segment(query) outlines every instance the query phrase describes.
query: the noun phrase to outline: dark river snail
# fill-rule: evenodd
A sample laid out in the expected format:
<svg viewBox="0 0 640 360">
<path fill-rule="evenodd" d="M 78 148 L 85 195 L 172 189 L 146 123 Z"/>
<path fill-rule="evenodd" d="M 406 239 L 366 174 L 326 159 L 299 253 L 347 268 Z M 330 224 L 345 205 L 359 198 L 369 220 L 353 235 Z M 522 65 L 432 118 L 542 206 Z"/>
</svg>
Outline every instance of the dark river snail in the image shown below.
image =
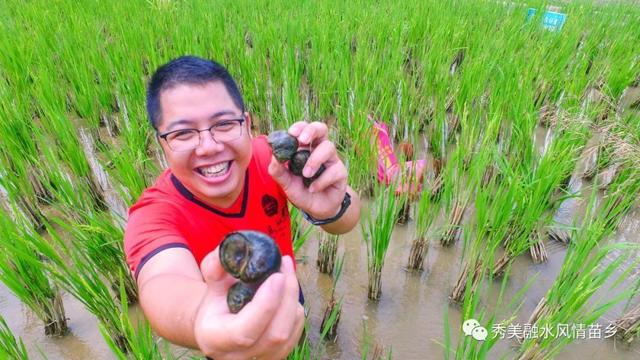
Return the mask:
<svg viewBox="0 0 640 360">
<path fill-rule="evenodd" d="M 273 239 L 267 235 L 256 231 L 239 231 L 228 234 L 220 245 L 219 257 L 224 270 L 232 276 L 240 280 L 230 288 L 227 297 L 227 302 L 231 313 L 237 313 L 252 299 L 258 288 L 268 276 L 280 270 L 281 260 L 281 254 Z"/>
<path fill-rule="evenodd" d="M 279 130 L 271 133 L 268 138 L 268 142 L 272 149 L 273 154 L 280 163 L 284 163 L 292 158 L 298 147 L 298 142 L 296 138 L 290 135 L 284 130 Z"/>
<path fill-rule="evenodd" d="M 297 150 L 298 146 L 298 142 L 296 138 L 290 135 L 285 130 L 279 130 L 271 133 L 268 138 L 268 141 L 272 149 L 274 155 L 279 162 L 284 164 L 288 161 L 289 170 L 296 175 L 303 177 L 303 184 L 307 187 L 325 171 L 325 165 L 321 165 L 320 167 L 312 177 L 305 177 L 302 175 L 302 171 L 310 155 L 310 150 Z"/>
</svg>

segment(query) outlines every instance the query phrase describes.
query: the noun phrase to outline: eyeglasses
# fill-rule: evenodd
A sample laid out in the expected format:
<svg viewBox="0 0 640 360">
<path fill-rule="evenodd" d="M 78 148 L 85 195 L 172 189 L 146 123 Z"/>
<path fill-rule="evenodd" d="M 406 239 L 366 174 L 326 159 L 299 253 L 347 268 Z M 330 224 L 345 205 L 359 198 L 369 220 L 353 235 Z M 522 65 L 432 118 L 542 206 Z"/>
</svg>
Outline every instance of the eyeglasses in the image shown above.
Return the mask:
<svg viewBox="0 0 640 360">
<path fill-rule="evenodd" d="M 242 136 L 242 125 L 245 120 L 244 116 L 225 118 L 221 119 L 215 124 L 206 129 L 201 130 L 195 129 L 180 129 L 157 135 L 166 141 L 170 149 L 177 152 L 188 151 L 195 149 L 201 144 L 201 138 L 200 133 L 206 131 L 210 133 L 214 141 L 221 143 L 229 142 L 237 139 Z"/>
</svg>

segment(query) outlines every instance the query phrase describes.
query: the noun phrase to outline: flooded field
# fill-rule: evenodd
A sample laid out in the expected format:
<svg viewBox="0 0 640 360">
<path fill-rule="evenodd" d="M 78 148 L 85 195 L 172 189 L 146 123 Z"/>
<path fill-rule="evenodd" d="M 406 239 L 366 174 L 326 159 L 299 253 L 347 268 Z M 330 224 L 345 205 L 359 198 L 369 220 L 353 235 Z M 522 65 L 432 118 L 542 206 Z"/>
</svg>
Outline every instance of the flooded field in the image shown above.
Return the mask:
<svg viewBox="0 0 640 360">
<path fill-rule="evenodd" d="M 340 252 L 346 253 L 344 275 L 338 286 L 337 297 L 344 296 L 343 314 L 336 343 L 328 345 L 326 359 L 354 359 L 360 357 L 361 345 L 365 338 L 365 328 L 370 340 L 386 347 L 391 347 L 395 359 L 424 359 L 429 353 L 435 358 L 443 358 L 444 321 L 443 314 L 446 308 L 452 323 L 461 323 L 459 306 L 451 304 L 449 300 L 450 291 L 460 268 L 460 247 L 446 248 L 432 244 L 423 273 L 412 273 L 405 270 L 412 234 L 410 225 L 396 227 L 383 274 L 382 298 L 378 303 L 369 301 L 366 296 L 366 256 L 361 235 L 357 232 L 341 237 Z M 519 312 L 520 316 L 510 323 L 525 325 L 529 315 L 550 286 L 561 267 L 565 252 L 564 244 L 549 240 L 546 245 L 550 255 L 548 263 L 537 265 L 532 264 L 528 256 L 522 256 L 514 263 L 512 273 L 507 286 L 505 298 L 510 299 L 532 276 L 536 277 Z M 308 262 L 299 265 L 299 277 L 311 310 L 310 319 L 314 328 L 319 328 L 332 284 L 329 276 L 316 272 L 315 263 L 317 244 L 311 240 L 303 252 Z M 640 348 L 637 343 L 630 347 L 612 339 L 586 339 L 577 341 L 562 352 L 562 359 L 637 359 L 640 354 Z M 639 241 L 637 234 L 640 230 L 640 214 L 636 210 L 624 223 L 616 238 L 620 241 Z M 514 339 L 501 339 L 493 353 L 497 355 L 508 354 L 507 359 L 516 355 L 510 348 L 518 345 Z M 622 313 L 622 309 L 618 308 L 601 319 L 600 323 L 605 327 Z M 451 329 L 451 336 L 456 338 L 462 335 L 462 329 Z M 628 279 L 630 286 L 637 280 L 638 272 Z M 494 287 L 497 293 L 500 285 L 497 281 Z"/>
<path fill-rule="evenodd" d="M 460 268 L 460 245 L 448 249 L 432 242 L 423 272 L 407 272 L 406 266 L 413 226 L 411 222 L 406 225 L 396 226 L 383 273 L 382 297 L 378 303 L 367 299 L 366 253 L 360 230 L 341 236 L 338 253 L 345 254 L 345 267 L 335 295 L 343 298 L 343 314 L 338 327 L 338 335 L 335 342 L 325 342 L 326 347 L 323 359 L 359 359 L 365 341 L 390 349 L 395 359 L 423 359 L 430 354 L 435 358 L 442 358 L 444 351 L 442 344 L 445 329 L 443 313 L 447 310 L 451 324 L 462 322 L 459 305 L 451 304 L 449 297 L 451 288 Z M 64 296 L 65 308 L 70 319 L 70 334 L 60 339 L 44 336 L 41 324 L 4 286 L 0 284 L 0 310 L 16 336 L 22 337 L 34 359 L 102 360 L 116 359 L 105 343 L 97 327 L 95 318 L 70 296 Z M 561 267 L 567 245 L 548 239 L 546 243 L 549 259 L 547 263 L 534 265 L 528 256 L 522 256 L 515 261 L 508 283 L 505 296 L 508 300 L 528 281 L 535 277 L 519 312 L 520 316 L 510 323 L 514 325 L 527 323 L 527 318 L 550 286 Z M 316 264 L 318 243 L 314 232 L 304 246 L 298 258 L 298 275 L 309 310 L 310 337 L 316 341 L 332 285 L 331 276 L 317 272 Z M 601 338 L 589 338 L 577 340 L 562 351 L 561 358 L 571 360 L 593 359 L 622 360 L 637 359 L 640 355 L 640 344 L 634 343 L 630 346 L 613 337 L 606 340 L 601 332 Z M 640 210 L 636 209 L 626 217 L 613 241 L 640 242 Z M 515 356 L 516 340 L 504 337 L 493 350 L 496 355 Z M 598 322 L 604 328 L 623 313 L 623 304 L 608 313 Z M 197 352 L 173 346 L 173 355 L 197 355 Z M 639 279 L 640 267 L 625 280 L 631 286 Z M 463 335 L 462 330 L 453 328 L 450 335 L 455 339 Z M 135 306 L 131 311 L 132 316 L 139 317 L 142 312 Z M 575 211 L 564 211 L 561 216 L 572 217 Z M 494 284 L 495 293 L 499 292 L 500 282 Z M 493 299 L 485 299 L 489 305 Z"/>
<path fill-rule="evenodd" d="M 635 1 L 575 1 L 556 3 L 465 0 L 314 2 L 223 0 L 193 2 L 158 0 L 131 2 L 9 0 L 0 2 L 0 34 L 0 70 L 0 358 L 95 359 L 137 358 L 146 360 L 199 357 L 199 353 L 173 346 L 154 336 L 137 305 L 137 290 L 124 256 L 123 239 L 128 210 L 167 166 L 162 139 L 148 121 L 145 90 L 155 68 L 187 53 L 222 63 L 238 83 L 252 126 L 238 136 L 266 134 L 301 120 L 324 122 L 348 173 L 348 183 L 365 199 L 360 224 L 338 240 L 338 256 L 344 255 L 344 267 L 337 283 L 315 265 L 322 241 L 316 228 L 297 251 L 298 275 L 308 309 L 308 332 L 289 359 L 518 359 L 640 359 L 640 203 L 640 59 L 635 45 L 640 37 L 640 9 Z M 320 340 L 319 332 L 333 288 L 342 308 L 335 341 Z M 309 229 L 299 212 L 290 208 L 296 235 Z M 532 336 L 548 325 L 575 335 Z M 28 353 L 20 355 L 22 340 Z"/>
</svg>

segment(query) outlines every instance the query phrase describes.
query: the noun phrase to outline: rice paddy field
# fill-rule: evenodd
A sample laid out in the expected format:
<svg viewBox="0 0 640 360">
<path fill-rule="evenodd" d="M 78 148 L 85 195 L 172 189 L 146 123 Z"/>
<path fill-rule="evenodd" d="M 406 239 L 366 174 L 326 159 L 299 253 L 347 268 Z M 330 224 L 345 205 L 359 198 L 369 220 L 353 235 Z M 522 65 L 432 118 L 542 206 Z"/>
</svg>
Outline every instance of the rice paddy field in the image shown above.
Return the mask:
<svg viewBox="0 0 640 360">
<path fill-rule="evenodd" d="M 284 128 L 299 120 L 326 122 L 349 172 L 349 182 L 364 198 L 361 225 L 342 236 L 328 236 L 307 225 L 296 210 L 292 209 L 298 274 L 309 313 L 305 335 L 289 359 L 638 359 L 640 326 L 640 206 L 640 5 L 634 1 L 572 1 L 544 2 L 407 0 L 403 1 L 117 1 L 0 1 L 0 359 L 202 359 L 198 352 L 174 346 L 154 335 L 137 305 L 137 291 L 124 259 L 122 239 L 128 208 L 167 166 L 145 113 L 145 85 L 156 67 L 185 53 L 213 59 L 227 66 L 241 88 L 256 134 Z M 377 125 L 384 124 L 399 167 L 424 164 L 424 177 L 401 171 L 381 183 L 377 177 L 381 136 Z M 547 10 L 568 15 L 561 27 L 550 26 L 544 18 Z M 397 193 L 397 185 L 411 190 Z"/>
</svg>

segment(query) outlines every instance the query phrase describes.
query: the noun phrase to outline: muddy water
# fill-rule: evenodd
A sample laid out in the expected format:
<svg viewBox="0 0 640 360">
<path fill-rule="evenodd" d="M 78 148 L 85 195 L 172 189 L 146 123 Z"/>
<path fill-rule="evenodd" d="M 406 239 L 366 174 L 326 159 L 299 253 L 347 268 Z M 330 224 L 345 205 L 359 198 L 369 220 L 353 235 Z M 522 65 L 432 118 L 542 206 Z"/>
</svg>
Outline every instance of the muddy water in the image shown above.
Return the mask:
<svg viewBox="0 0 640 360">
<path fill-rule="evenodd" d="M 76 360 L 95 359 L 99 360 L 115 358 L 102 338 L 97 327 L 95 318 L 84 309 L 82 305 L 70 296 L 64 295 L 64 301 L 65 309 L 70 322 L 70 333 L 62 338 L 52 338 L 44 336 L 44 329 L 42 323 L 11 294 L 4 285 L 0 283 L 0 312 L 5 319 L 15 335 L 22 338 L 31 359 L 43 359 L 42 353 L 49 359 L 67 359 Z"/>
<path fill-rule="evenodd" d="M 444 249 L 436 242 L 431 246 L 423 273 L 406 272 L 404 268 L 408 256 L 413 227 L 409 225 L 396 227 L 382 276 L 382 297 L 378 303 L 367 300 L 366 250 L 358 228 L 340 239 L 339 254 L 346 254 L 345 267 L 336 294 L 343 297 L 343 313 L 338 330 L 338 337 L 335 344 L 328 344 L 325 359 L 354 359 L 360 357 L 365 330 L 371 341 L 392 349 L 394 359 L 442 359 L 443 349 L 439 343 L 444 340 L 444 310 L 448 311 L 453 342 L 462 334 L 456 327 L 461 321 L 459 307 L 448 302 L 448 295 L 460 268 L 460 245 Z M 4 286 L 0 285 L 0 311 L 14 333 L 25 341 L 31 358 L 41 359 L 40 351 L 49 359 L 114 359 L 96 327 L 95 318 L 84 310 L 82 305 L 69 296 L 64 297 L 67 313 L 70 318 L 71 334 L 58 340 L 44 337 L 42 324 L 10 294 Z M 518 318 L 511 323 L 524 324 L 540 298 L 551 285 L 561 266 L 565 252 L 563 244 L 548 241 L 549 263 L 533 266 L 527 256 L 522 256 L 516 260 L 506 291 L 508 300 L 534 275 L 538 276 L 528 292 Z M 317 241 L 312 237 L 303 248 L 298 266 L 299 276 L 310 311 L 309 316 L 313 337 L 317 338 L 317 333 L 331 288 L 331 277 L 317 272 L 315 265 Z M 628 347 L 609 339 L 604 340 L 586 339 L 568 346 L 562 353 L 562 359 L 636 359 L 640 357 L 640 348 L 638 344 Z M 616 237 L 616 241 L 637 241 L 640 233 L 640 210 L 635 210 L 623 223 Z M 518 344 L 510 340 L 500 339 L 493 354 L 513 354 L 511 348 Z M 624 310 L 620 306 L 600 320 L 601 324 L 609 324 Z M 633 272 L 629 281 L 637 280 L 638 272 Z M 493 289 L 497 292 L 499 284 L 495 283 Z"/>
<path fill-rule="evenodd" d="M 337 295 L 344 297 L 343 314 L 339 327 L 339 335 L 335 344 L 330 344 L 327 349 L 327 358 L 338 359 L 358 359 L 366 330 L 371 339 L 386 347 L 391 347 L 395 359 L 443 358 L 443 348 L 440 344 L 444 338 L 444 310 L 448 310 L 451 327 L 451 335 L 454 342 L 463 333 L 456 327 L 461 323 L 459 306 L 449 304 L 448 297 L 459 270 L 460 247 L 442 248 L 437 242 L 430 248 L 425 270 L 421 273 L 406 272 L 404 268 L 408 256 L 413 229 L 410 225 L 396 228 L 382 276 L 382 299 L 377 303 L 367 300 L 366 250 L 359 231 L 355 231 L 341 238 L 340 253 L 346 254 L 344 274 L 338 285 Z M 532 276 L 538 276 L 527 293 L 518 317 L 512 324 L 524 324 L 542 296 L 546 293 L 560 269 L 566 252 L 563 244 L 551 241 L 546 243 L 550 258 L 546 264 L 533 265 L 526 254 L 515 261 L 506 291 L 506 300 L 511 299 Z M 320 327 L 324 307 L 330 294 L 331 281 L 328 276 L 317 272 L 315 265 L 317 241 L 310 241 L 303 250 L 308 263 L 299 265 L 299 275 L 311 311 L 310 318 L 313 330 Z M 640 345 L 627 347 L 610 339 L 585 339 L 570 345 L 561 353 L 564 359 L 636 359 L 640 357 Z M 640 212 L 634 211 L 621 226 L 616 241 L 638 241 L 637 236 L 640 231 Z M 513 356 L 512 348 L 518 345 L 513 340 L 500 339 L 492 354 Z M 623 313 L 621 305 L 599 320 L 603 328 Z M 494 283 L 492 288 L 494 295 L 498 292 L 500 283 Z M 484 305 L 492 304 L 494 296 L 489 296 Z M 628 282 L 635 280 L 633 275 Z"/>
<path fill-rule="evenodd" d="M 396 227 L 382 275 L 382 297 L 377 303 L 367 300 L 366 248 L 362 240 L 359 228 L 341 237 L 339 254 L 345 254 L 345 266 L 336 293 L 345 300 L 336 343 L 327 345 L 326 359 L 354 359 L 360 357 L 365 332 L 372 341 L 391 349 L 395 359 L 408 359 L 443 358 L 443 348 L 440 344 L 444 338 L 444 311 L 448 311 L 453 344 L 463 332 L 456 327 L 462 322 L 459 307 L 451 304 L 447 298 L 460 269 L 460 243 L 450 248 L 442 248 L 436 240 L 432 243 L 423 273 L 406 272 L 404 268 L 408 256 L 413 228 L 411 221 L 408 225 Z M 42 323 L 0 284 L 0 311 L 15 335 L 22 337 L 32 359 L 42 359 L 41 352 L 49 359 L 114 359 L 97 329 L 95 318 L 84 310 L 82 305 L 69 296 L 64 297 L 71 333 L 60 340 L 44 337 Z M 549 263 L 533 265 L 526 254 L 516 260 L 506 290 L 506 299 L 510 299 L 532 276 L 537 276 L 526 296 L 518 317 L 511 324 L 524 324 L 539 300 L 551 285 L 561 266 L 565 252 L 564 245 L 550 240 L 547 245 Z M 315 234 L 304 246 L 299 257 L 298 272 L 308 306 L 312 338 L 317 338 L 317 333 L 331 288 L 331 277 L 317 272 L 315 264 L 317 249 Z M 570 345 L 562 352 L 562 359 L 639 359 L 640 345 L 626 346 L 609 339 L 585 339 Z M 640 210 L 635 209 L 623 222 L 614 241 L 637 241 L 640 233 Z M 495 355 L 509 354 L 506 358 L 511 358 L 516 342 L 501 338 L 493 350 Z M 605 326 L 619 316 L 624 310 L 622 304 L 599 320 Z M 636 270 L 628 278 L 629 285 L 639 278 Z M 490 305 L 494 303 L 491 295 L 482 305 Z M 495 283 L 492 287 L 495 296 L 501 284 Z M 182 349 L 175 349 L 175 353 L 182 353 Z"/>
</svg>

